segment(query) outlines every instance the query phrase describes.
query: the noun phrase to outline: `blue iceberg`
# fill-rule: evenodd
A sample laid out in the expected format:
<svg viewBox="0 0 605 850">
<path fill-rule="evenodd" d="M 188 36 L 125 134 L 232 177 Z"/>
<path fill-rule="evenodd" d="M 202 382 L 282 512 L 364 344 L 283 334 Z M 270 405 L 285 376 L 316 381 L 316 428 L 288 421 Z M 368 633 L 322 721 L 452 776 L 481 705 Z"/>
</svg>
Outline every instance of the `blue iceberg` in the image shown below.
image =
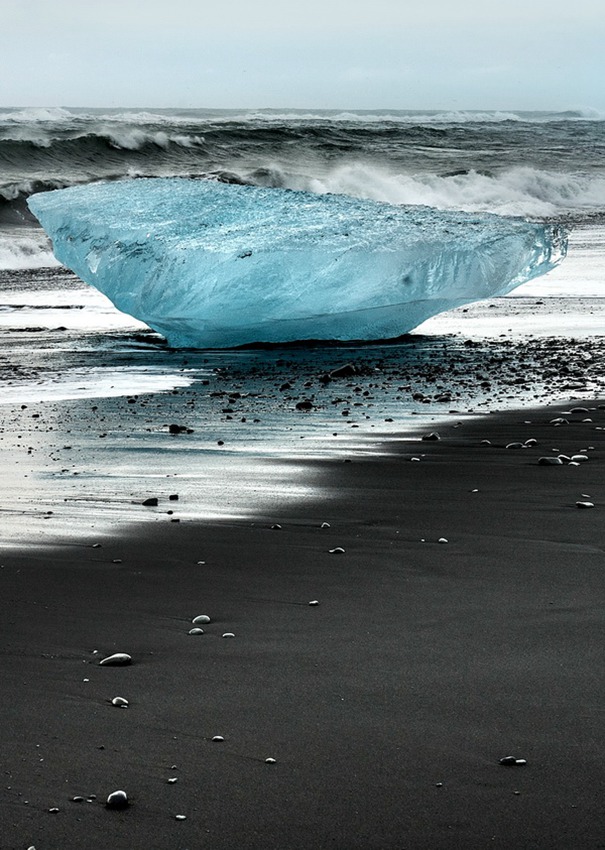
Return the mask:
<svg viewBox="0 0 605 850">
<path fill-rule="evenodd" d="M 52 240 L 56 257 L 85 281 L 105 293 L 119 309 L 147 323 L 176 347 L 227 347 L 256 342 L 286 342 L 300 340 L 365 340 L 393 338 L 409 331 L 429 317 L 462 304 L 505 293 L 552 268 L 565 255 L 566 235 L 553 226 L 493 215 L 438 211 L 427 207 L 398 206 L 339 195 L 320 195 L 288 190 L 219 183 L 203 179 L 165 178 L 106 182 L 37 194 L 28 203 Z"/>
</svg>

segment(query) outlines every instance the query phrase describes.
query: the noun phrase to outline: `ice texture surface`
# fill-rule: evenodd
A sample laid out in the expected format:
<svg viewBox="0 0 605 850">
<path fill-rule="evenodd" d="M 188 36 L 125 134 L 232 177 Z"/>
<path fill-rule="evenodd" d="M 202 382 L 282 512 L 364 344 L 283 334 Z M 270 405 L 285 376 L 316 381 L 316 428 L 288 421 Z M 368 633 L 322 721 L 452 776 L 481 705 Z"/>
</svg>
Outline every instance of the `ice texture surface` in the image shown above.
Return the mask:
<svg viewBox="0 0 605 850">
<path fill-rule="evenodd" d="M 226 347 L 255 342 L 281 342 L 316 339 L 363 340 L 391 338 L 406 333 L 431 316 L 465 303 L 505 293 L 526 281 L 550 270 L 565 253 L 565 236 L 557 228 L 521 219 L 459 212 L 441 212 L 428 207 L 396 206 L 339 195 L 320 195 L 288 190 L 224 184 L 201 179 L 163 178 L 107 182 L 36 194 L 29 199 L 30 207 L 52 239 L 55 256 L 81 278 L 101 291 L 118 307 L 164 335 L 171 346 Z"/>
</svg>

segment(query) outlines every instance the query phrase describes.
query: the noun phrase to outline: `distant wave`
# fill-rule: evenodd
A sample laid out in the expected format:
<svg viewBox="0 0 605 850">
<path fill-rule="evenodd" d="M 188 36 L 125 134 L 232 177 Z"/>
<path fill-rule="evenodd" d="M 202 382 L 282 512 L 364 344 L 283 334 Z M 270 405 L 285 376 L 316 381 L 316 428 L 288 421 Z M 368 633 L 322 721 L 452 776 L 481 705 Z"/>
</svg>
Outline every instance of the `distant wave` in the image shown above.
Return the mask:
<svg viewBox="0 0 605 850">
<path fill-rule="evenodd" d="M 589 107 L 575 108 L 562 111 L 470 110 L 303 110 L 250 109 L 234 110 L 192 109 L 118 109 L 112 110 L 94 109 L 37 108 L 7 109 L 0 111 L 0 123 L 19 124 L 57 124 L 79 122 L 101 122 L 137 124 L 191 124 L 211 122 L 357 122 L 395 122 L 405 124 L 436 124 L 495 123 L 509 121 L 536 123 L 555 121 L 605 121 L 605 113 Z"/>
<path fill-rule="evenodd" d="M 439 209 L 545 218 L 561 216 L 597 217 L 605 215 L 605 140 L 601 114 L 587 108 L 564 112 L 374 111 L 303 110 L 5 109 L 0 112 L 0 268 L 50 263 L 49 243 L 28 237 L 18 243 L 3 231 L 31 230 L 35 222 L 26 202 L 30 194 L 81 184 L 127 178 L 180 176 L 322 193 L 335 193 L 392 203 L 430 206 Z"/>
</svg>

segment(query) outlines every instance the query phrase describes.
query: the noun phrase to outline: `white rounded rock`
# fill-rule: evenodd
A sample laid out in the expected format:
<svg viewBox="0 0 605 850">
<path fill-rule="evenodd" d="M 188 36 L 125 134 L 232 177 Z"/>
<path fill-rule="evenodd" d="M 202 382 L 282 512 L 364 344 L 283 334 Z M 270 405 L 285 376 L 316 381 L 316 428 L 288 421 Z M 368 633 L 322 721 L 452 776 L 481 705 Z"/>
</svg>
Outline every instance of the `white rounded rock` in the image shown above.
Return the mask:
<svg viewBox="0 0 605 850">
<path fill-rule="evenodd" d="M 200 635 L 204 634 L 204 630 L 198 627 L 194 628 L 193 628 L 187 633 L 190 635 Z"/>
<path fill-rule="evenodd" d="M 211 622 L 211 620 L 209 616 L 204 614 L 205 615 L 199 615 L 193 618 L 192 623 L 192 624 L 196 625 L 203 624 L 207 624 Z"/>
<path fill-rule="evenodd" d="M 331 554 L 344 554 L 346 550 L 342 547 L 336 547 L 334 548 L 329 550 L 330 555 Z"/>
<path fill-rule="evenodd" d="M 103 659 L 99 662 L 100 666 L 123 666 L 131 664 L 132 658 L 129 654 L 125 653 L 115 653 Z"/>
<path fill-rule="evenodd" d="M 231 632 L 226 632 L 221 636 L 224 638 L 234 638 L 235 636 L 235 634 Z"/>
<path fill-rule="evenodd" d="M 112 705 L 118 707 L 123 708 L 127 708 L 129 705 L 129 701 L 125 698 L 118 696 L 111 700 Z"/>
<path fill-rule="evenodd" d="M 106 801 L 106 807 L 113 809 L 122 809 L 128 807 L 129 803 L 126 792 L 122 790 L 118 790 L 110 793 Z"/>
<path fill-rule="evenodd" d="M 580 509 L 587 509 L 594 508 L 595 506 L 593 502 L 589 501 L 577 501 L 576 503 L 576 507 Z"/>
</svg>

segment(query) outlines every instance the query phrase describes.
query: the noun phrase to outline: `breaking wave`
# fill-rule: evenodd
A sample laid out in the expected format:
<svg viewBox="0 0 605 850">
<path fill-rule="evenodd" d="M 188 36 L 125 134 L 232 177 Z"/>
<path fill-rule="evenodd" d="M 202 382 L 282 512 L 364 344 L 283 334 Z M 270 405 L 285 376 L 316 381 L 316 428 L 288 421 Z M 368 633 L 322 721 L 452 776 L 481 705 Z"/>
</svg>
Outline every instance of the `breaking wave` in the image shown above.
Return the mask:
<svg viewBox="0 0 605 850">
<path fill-rule="evenodd" d="M 0 235 L 7 229 L 30 228 L 36 223 L 25 202 L 31 194 L 81 184 L 125 178 L 185 176 L 267 187 L 340 194 L 397 204 L 425 205 L 444 210 L 459 210 L 545 218 L 561 216 L 602 216 L 605 212 L 605 140 L 601 114 L 589 109 L 564 112 L 407 112 L 392 110 L 356 112 L 320 110 L 102 110 L 29 108 L 0 110 Z M 0 264 L 49 263 L 48 244 L 25 240 L 18 245 L 3 236 Z"/>
</svg>

